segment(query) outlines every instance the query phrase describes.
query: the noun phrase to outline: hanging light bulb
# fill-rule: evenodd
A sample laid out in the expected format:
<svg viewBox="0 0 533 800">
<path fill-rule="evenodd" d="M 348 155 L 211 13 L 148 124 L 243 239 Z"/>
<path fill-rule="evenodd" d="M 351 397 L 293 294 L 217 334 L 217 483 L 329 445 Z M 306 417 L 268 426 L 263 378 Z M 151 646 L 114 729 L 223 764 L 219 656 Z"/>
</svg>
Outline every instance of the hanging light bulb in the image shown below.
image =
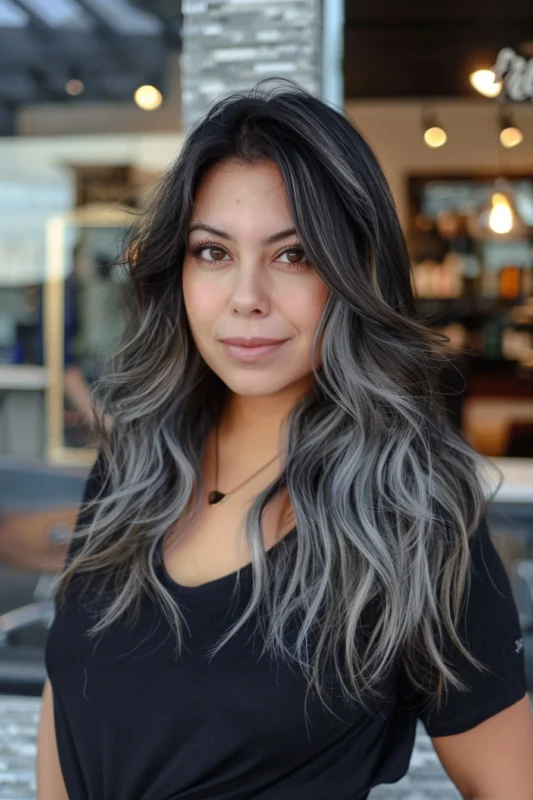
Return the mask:
<svg viewBox="0 0 533 800">
<path fill-rule="evenodd" d="M 488 190 L 487 194 L 479 207 L 478 212 L 470 215 L 467 224 L 469 234 L 472 238 L 482 240 L 493 239 L 511 232 L 514 238 L 525 238 L 529 235 L 527 226 L 522 219 L 520 211 L 516 204 L 515 190 L 509 180 L 500 176 Z"/>
<path fill-rule="evenodd" d="M 423 111 L 422 118 L 423 134 L 426 145 L 433 149 L 443 146 L 447 141 L 447 134 L 444 128 L 438 123 L 435 115 Z"/>
<path fill-rule="evenodd" d="M 524 134 L 517 124 L 514 122 L 509 114 L 501 114 L 500 131 L 500 141 L 502 145 L 508 149 L 512 148 L 520 144 L 524 138 Z"/>
<path fill-rule="evenodd" d="M 513 227 L 513 213 L 508 199 L 502 192 L 495 192 L 492 196 L 492 207 L 490 211 L 488 221 L 490 229 L 495 233 L 500 234 L 505 234 L 510 232 Z"/>
<path fill-rule="evenodd" d="M 474 89 L 486 97 L 493 98 L 499 96 L 502 86 L 502 82 L 496 80 L 496 76 L 494 71 L 489 69 L 480 69 L 472 72 L 469 77 L 470 83 Z"/>
<path fill-rule="evenodd" d="M 429 128 L 424 132 L 424 140 L 427 145 L 432 148 L 438 148 L 442 146 L 446 143 L 447 139 L 447 135 L 445 130 L 441 126 L 436 125 Z"/>
<path fill-rule="evenodd" d="M 524 135 L 520 128 L 514 126 L 510 126 L 503 129 L 500 134 L 500 140 L 503 146 L 509 149 L 519 145 L 523 141 Z"/>
<path fill-rule="evenodd" d="M 150 85 L 143 85 L 138 87 L 134 94 L 135 103 L 143 110 L 150 111 L 154 110 L 160 107 L 163 100 L 161 92 L 154 86 Z"/>
</svg>

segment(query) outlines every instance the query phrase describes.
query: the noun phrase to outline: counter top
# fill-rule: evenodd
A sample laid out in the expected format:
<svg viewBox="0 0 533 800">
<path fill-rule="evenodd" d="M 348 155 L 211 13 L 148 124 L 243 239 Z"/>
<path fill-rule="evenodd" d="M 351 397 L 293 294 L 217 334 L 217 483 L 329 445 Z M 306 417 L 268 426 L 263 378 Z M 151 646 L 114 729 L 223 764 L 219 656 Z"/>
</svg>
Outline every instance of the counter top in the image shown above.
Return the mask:
<svg viewBox="0 0 533 800">
<path fill-rule="evenodd" d="M 505 480 L 494 498 L 495 502 L 507 502 L 514 503 L 533 502 L 533 458 L 491 458 L 490 461 L 496 465 L 502 472 Z"/>
</svg>

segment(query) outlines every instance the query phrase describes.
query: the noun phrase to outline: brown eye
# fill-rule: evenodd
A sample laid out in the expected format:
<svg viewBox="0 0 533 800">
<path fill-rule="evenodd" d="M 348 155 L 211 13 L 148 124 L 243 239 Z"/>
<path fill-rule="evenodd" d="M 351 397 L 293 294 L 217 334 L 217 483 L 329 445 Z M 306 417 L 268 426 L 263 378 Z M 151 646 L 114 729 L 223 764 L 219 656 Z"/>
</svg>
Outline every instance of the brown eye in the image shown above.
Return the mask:
<svg viewBox="0 0 533 800">
<path fill-rule="evenodd" d="M 208 263 L 221 262 L 227 260 L 226 258 L 227 254 L 225 250 L 218 245 L 205 242 L 204 243 L 200 243 L 195 247 L 192 248 L 192 255 L 199 260 Z"/>
<path fill-rule="evenodd" d="M 290 262 L 293 263 L 297 263 L 302 260 L 303 255 L 303 251 L 295 250 L 289 250 L 291 251 L 287 251 L 287 255 Z"/>
<path fill-rule="evenodd" d="M 307 260 L 305 252 L 302 248 L 298 247 L 293 247 L 287 249 L 281 253 L 278 257 L 278 259 L 285 263 L 296 265 L 307 265 Z"/>
<path fill-rule="evenodd" d="M 224 251 L 218 248 L 206 248 L 209 254 L 210 259 L 216 261 L 223 260 L 225 255 Z"/>
</svg>

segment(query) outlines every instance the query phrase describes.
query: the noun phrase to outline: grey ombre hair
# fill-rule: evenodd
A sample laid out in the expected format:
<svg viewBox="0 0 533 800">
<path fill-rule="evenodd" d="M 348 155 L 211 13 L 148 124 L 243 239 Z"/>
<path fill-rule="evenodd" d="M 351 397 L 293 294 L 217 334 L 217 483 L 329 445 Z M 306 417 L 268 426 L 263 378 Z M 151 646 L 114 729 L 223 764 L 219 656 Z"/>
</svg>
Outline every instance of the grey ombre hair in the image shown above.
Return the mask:
<svg viewBox="0 0 533 800">
<path fill-rule="evenodd" d="M 447 359 L 447 338 L 420 321 L 415 310 L 409 258 L 387 183 L 372 151 L 354 127 L 342 115 L 289 82 L 279 80 L 220 100 L 195 126 L 134 231 L 125 265 L 130 298 L 126 331 L 98 387 L 104 398 L 97 432 L 107 489 L 86 507 L 89 514 L 76 536 L 83 540 L 59 579 L 59 599 L 75 573 L 99 573 L 112 591 L 91 632 L 94 636 L 137 608 L 144 591 L 157 600 L 174 629 L 180 653 L 184 621 L 178 603 L 159 581 L 156 566 L 160 542 L 168 528 L 197 508 L 191 500 L 204 492 L 200 466 L 203 448 L 229 392 L 201 358 L 192 339 L 182 298 L 181 275 L 195 193 L 206 172 L 225 159 L 254 164 L 266 159 L 276 163 L 283 177 L 294 223 L 309 260 L 331 292 L 315 340 L 312 389 L 289 414 L 286 436 L 286 465 L 277 479 L 258 495 L 246 518 L 246 533 L 252 556 L 253 590 L 244 614 L 217 640 L 212 656 L 253 616 L 262 635 L 265 651 L 296 664 L 323 699 L 331 665 L 346 697 L 363 703 L 368 693 L 379 697 L 381 681 L 393 665 L 400 662 L 416 688 L 440 699 L 443 686 L 465 687 L 443 657 L 445 636 L 478 668 L 484 668 L 467 650 L 457 633 L 462 601 L 468 588 L 470 539 L 481 524 L 491 498 L 478 475 L 482 459 L 449 423 L 437 382 Z M 274 559 L 266 558 L 261 531 L 262 512 L 282 487 L 286 487 L 295 514 L 295 534 L 277 545 Z M 115 424 L 106 434 L 102 415 L 111 414 Z M 298 626 L 290 644 L 286 632 L 296 619 Z M 365 623 L 370 608 L 374 614 L 370 628 Z"/>
</svg>

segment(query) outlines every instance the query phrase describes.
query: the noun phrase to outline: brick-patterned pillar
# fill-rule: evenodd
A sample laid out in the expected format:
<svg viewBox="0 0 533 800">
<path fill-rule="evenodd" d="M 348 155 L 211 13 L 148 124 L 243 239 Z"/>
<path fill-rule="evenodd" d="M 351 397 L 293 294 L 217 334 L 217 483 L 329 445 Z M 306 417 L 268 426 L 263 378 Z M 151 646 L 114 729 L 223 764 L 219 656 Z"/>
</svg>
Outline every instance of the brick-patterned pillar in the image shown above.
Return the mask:
<svg viewBox="0 0 533 800">
<path fill-rule="evenodd" d="M 331 86 L 335 86 L 338 94 L 341 57 L 338 46 L 342 38 L 332 30 L 332 24 L 343 25 L 339 8 L 344 0 L 182 0 L 183 24 L 181 70 L 182 94 L 182 121 L 184 129 L 188 128 L 214 99 L 228 92 L 248 88 L 264 77 L 282 76 L 291 78 L 315 95 L 340 104 L 343 98 L 323 96 L 331 93 Z M 332 81 L 324 80 L 324 67 L 330 76 L 336 71 L 337 79 Z M 336 8 L 333 14 L 328 12 L 329 5 Z M 334 41 L 336 53 L 327 50 L 331 48 Z"/>
</svg>

